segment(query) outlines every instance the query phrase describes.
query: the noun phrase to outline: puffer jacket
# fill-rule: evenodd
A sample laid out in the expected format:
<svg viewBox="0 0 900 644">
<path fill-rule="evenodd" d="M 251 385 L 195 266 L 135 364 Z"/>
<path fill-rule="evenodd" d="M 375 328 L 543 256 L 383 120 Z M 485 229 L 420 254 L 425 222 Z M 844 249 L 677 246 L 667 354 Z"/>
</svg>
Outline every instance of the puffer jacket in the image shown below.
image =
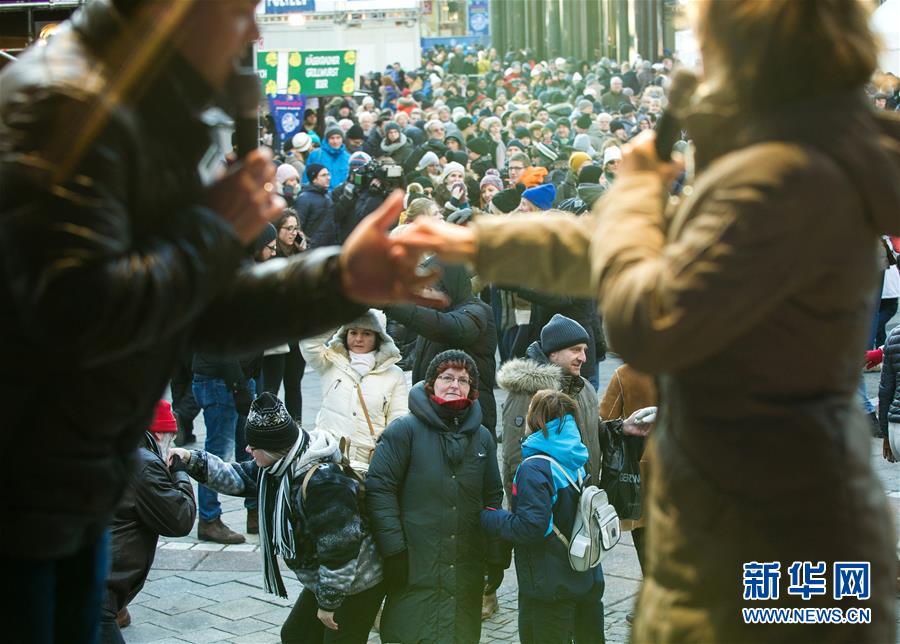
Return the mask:
<svg viewBox="0 0 900 644">
<path fill-rule="evenodd" d="M 477 400 L 466 410 L 449 415 L 428 397 L 422 382 L 412 388 L 409 399 L 410 414 L 392 423 L 384 432 L 366 478 L 367 509 L 379 551 L 385 558 L 408 550 L 409 584 L 399 592 L 388 595 L 381 623 L 381 635 L 385 642 L 474 644 L 480 639 L 484 563 L 506 563 L 506 553 L 497 539 L 488 539 L 480 525 L 480 512 L 484 506 L 499 507 L 503 497 L 492 434 L 481 424 L 481 409 Z"/>
<path fill-rule="evenodd" d="M 163 459 L 155 438 L 150 432 L 145 432 L 142 446 L 138 449 L 138 466 L 115 513 L 111 525 L 111 568 L 107 580 L 107 590 L 113 596 L 118 610 L 124 608 L 141 590 L 154 561 L 159 536 L 181 537 L 191 533 L 196 513 L 196 502 L 188 473 L 181 471 L 172 474 Z"/>
<path fill-rule="evenodd" d="M 466 352 L 475 362 L 479 372 L 478 385 L 479 399 L 483 415 L 483 423 L 493 434 L 496 426 L 496 404 L 493 391 L 495 382 L 497 337 L 491 307 L 472 294 L 470 277 L 466 270 L 459 266 L 443 266 L 444 273 L 437 287 L 448 295 L 450 302 L 449 308 L 443 311 L 427 307 L 412 305 L 394 305 L 385 310 L 387 315 L 419 335 L 416 345 L 412 376 L 412 382 L 423 381 L 428 364 L 439 353 L 447 349 L 458 349 Z"/>
<path fill-rule="evenodd" d="M 369 462 L 369 452 L 376 447 L 356 390 L 361 390 L 376 438 L 382 433 L 387 425 L 408 412 L 408 389 L 403 371 L 396 365 L 401 356 L 393 340 L 385 331 L 382 313 L 370 310 L 361 319 L 343 326 L 331 336 L 321 336 L 301 341 L 300 349 L 305 361 L 321 376 L 322 401 L 316 420 L 316 428 L 326 432 L 338 439 L 345 436 L 351 440 L 351 459 L 364 462 Z M 376 332 L 382 340 L 375 356 L 375 367 L 362 378 L 351 366 L 349 353 L 343 339 L 346 331 L 350 328 L 367 328 Z"/>
<path fill-rule="evenodd" d="M 547 422 L 547 437 L 538 431 L 526 437 L 521 446 L 523 461 L 516 471 L 510 501 L 512 512 L 501 509 L 484 509 L 481 514 L 482 526 L 488 534 L 500 537 L 514 544 L 519 594 L 551 602 L 586 595 L 594 585 L 592 571 L 578 572 L 572 570 L 568 560 L 568 549 L 553 530 L 554 525 L 566 539 L 570 538 L 580 499 L 580 491 L 571 485 L 566 477 L 576 482 L 584 477 L 588 453 L 582 442 L 576 420 L 570 415 Z M 541 455 L 554 459 L 556 464 L 544 459 Z"/>
<path fill-rule="evenodd" d="M 893 328 L 883 347 L 883 360 L 879 386 L 879 398 L 878 418 L 882 433 L 888 436 L 888 423 L 900 423 L 900 379 L 898 375 L 900 371 L 900 326 Z"/>
<path fill-rule="evenodd" d="M 502 419 L 503 456 L 502 472 L 507 498 L 511 498 L 513 477 L 522 459 L 520 446 L 524 431 L 528 407 L 534 394 L 541 389 L 553 389 L 562 391 L 574 398 L 578 405 L 581 437 L 589 455 L 586 467 L 591 484 L 599 485 L 602 455 L 599 437 L 598 397 L 592 386 L 582 377 L 565 374 L 562 368 L 550 362 L 540 347 L 539 341 L 529 345 L 526 358 L 511 360 L 503 365 L 497 375 L 497 384 L 509 393 L 501 409 Z"/>
<path fill-rule="evenodd" d="M 311 164 L 316 163 L 325 166 L 330 172 L 329 192 L 337 186 L 345 182 L 349 175 L 349 164 L 350 154 L 343 143 L 339 148 L 333 148 L 325 140 L 321 147 L 312 151 L 307 159 L 307 168 Z"/>
<path fill-rule="evenodd" d="M 333 611 L 341 605 L 347 595 L 354 595 L 377 585 L 383 578 L 382 564 L 359 504 L 358 483 L 344 473 L 341 467 L 337 440 L 326 433 L 313 430 L 309 435 L 308 448 L 297 456 L 291 470 L 291 503 L 296 551 L 294 558 L 285 558 L 285 563 L 296 575 L 303 586 L 315 594 L 320 608 Z M 260 469 L 253 460 L 228 463 L 205 451 L 191 450 L 188 473 L 199 482 L 218 492 L 232 496 L 257 497 L 259 492 Z M 309 479 L 304 501 L 301 484 L 309 470 L 316 465 L 320 466 Z"/>
<path fill-rule="evenodd" d="M 15 459 L 3 470 L 2 505 L 23 527 L 0 530 L 0 549 L 7 556 L 43 559 L 68 556 L 101 536 L 133 472 L 135 451 L 173 372 L 183 356 L 198 350 L 224 354 L 249 353 L 340 324 L 365 310 L 343 298 L 336 249 L 324 249 L 289 260 L 272 260 L 263 266 L 242 266 L 245 253 L 231 225 L 203 205 L 203 186 L 198 168 L 213 140 L 202 116 L 215 94 L 171 46 L 140 80 L 140 91 L 128 88 L 122 101 L 109 102 L 109 91 L 125 60 L 112 54 L 131 34 L 108 0 L 88 3 L 43 46 L 31 48 L 0 73 L 0 300 L 1 353 L 11 374 L 0 396 L 4 411 L 3 436 L 9 440 L 25 429 L 43 438 L 41 476 L 35 477 L 27 459 Z M 77 151 L 74 141 L 86 128 L 60 125 L 87 122 L 96 117 L 98 127 L 88 148 Z M 67 383 L 48 397 L 41 392 L 48 380 Z M 105 392 L 102 413 L 97 413 L 97 392 Z M 293 299 L 277 297 L 285 291 L 297 294 Z M 52 176 L 67 165 L 72 171 Z"/>
<path fill-rule="evenodd" d="M 335 208 L 330 195 L 327 190 L 319 186 L 311 184 L 305 184 L 293 207 L 298 213 L 298 224 L 305 235 L 307 240 L 307 248 L 310 250 L 324 246 L 340 244 L 340 234 L 338 224 L 335 217 Z"/>
</svg>

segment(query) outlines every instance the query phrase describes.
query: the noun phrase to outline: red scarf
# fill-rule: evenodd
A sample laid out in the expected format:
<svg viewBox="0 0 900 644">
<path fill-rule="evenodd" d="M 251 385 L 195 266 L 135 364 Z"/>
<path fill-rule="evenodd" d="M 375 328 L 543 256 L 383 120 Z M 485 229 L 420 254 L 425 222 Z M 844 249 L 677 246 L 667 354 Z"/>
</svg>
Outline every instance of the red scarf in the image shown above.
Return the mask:
<svg viewBox="0 0 900 644">
<path fill-rule="evenodd" d="M 461 411 L 467 409 L 471 406 L 472 402 L 469 398 L 462 398 L 454 400 L 446 400 L 441 398 L 434 394 L 429 397 L 434 402 L 444 408 L 456 411 Z"/>
</svg>

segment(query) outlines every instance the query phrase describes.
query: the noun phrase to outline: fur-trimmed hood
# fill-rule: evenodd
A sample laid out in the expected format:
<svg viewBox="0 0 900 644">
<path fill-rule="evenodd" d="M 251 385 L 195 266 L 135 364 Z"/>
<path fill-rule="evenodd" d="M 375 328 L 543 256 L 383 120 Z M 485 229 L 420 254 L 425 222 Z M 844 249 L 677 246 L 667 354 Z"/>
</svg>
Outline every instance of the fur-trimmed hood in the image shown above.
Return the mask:
<svg viewBox="0 0 900 644">
<path fill-rule="evenodd" d="M 551 363 L 542 364 L 530 359 L 515 359 L 504 364 L 497 373 L 497 383 L 499 387 L 511 393 L 532 395 L 542 389 L 553 389 L 557 390 L 561 388 L 563 377 L 563 370 L 558 366 Z"/>
<path fill-rule="evenodd" d="M 339 356 L 349 365 L 349 351 L 344 343 L 343 336 L 350 328 L 361 328 L 370 330 L 378 334 L 381 340 L 381 344 L 375 355 L 375 367 L 372 372 L 381 371 L 392 365 L 396 364 L 401 358 L 400 352 L 391 336 L 386 331 L 386 319 L 384 313 L 376 309 L 370 309 L 359 318 L 339 328 L 326 345 L 326 355 L 335 360 Z"/>
</svg>

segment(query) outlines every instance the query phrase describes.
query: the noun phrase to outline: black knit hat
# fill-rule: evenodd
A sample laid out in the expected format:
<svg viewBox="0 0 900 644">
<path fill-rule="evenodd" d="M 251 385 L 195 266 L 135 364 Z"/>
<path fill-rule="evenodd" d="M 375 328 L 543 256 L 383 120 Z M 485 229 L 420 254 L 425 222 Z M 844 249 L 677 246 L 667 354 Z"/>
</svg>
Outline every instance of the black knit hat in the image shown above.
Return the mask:
<svg viewBox="0 0 900 644">
<path fill-rule="evenodd" d="M 352 139 L 356 140 L 361 139 L 365 139 L 366 136 L 362 128 L 359 124 L 354 124 L 347 130 L 346 135 L 346 139 Z"/>
<path fill-rule="evenodd" d="M 576 126 L 582 129 L 589 129 L 593 122 L 591 116 L 587 114 L 583 114 L 577 118 L 575 122 Z"/>
<path fill-rule="evenodd" d="M 492 205 L 498 210 L 503 213 L 509 213 L 516 209 L 521 202 L 521 196 L 525 188 L 523 184 L 519 183 L 515 187 L 503 190 L 495 194 L 491 201 Z"/>
<path fill-rule="evenodd" d="M 582 325 L 572 319 L 557 313 L 551 319 L 540 331 L 540 346 L 545 355 L 580 344 L 586 344 L 590 342 L 589 334 Z"/>
<path fill-rule="evenodd" d="M 578 176 L 578 184 L 592 183 L 596 183 L 598 184 L 602 175 L 602 167 L 591 164 L 583 166 Z"/>
<path fill-rule="evenodd" d="M 490 154 L 492 145 L 486 140 L 482 138 L 476 138 L 468 141 L 468 149 L 480 156 Z"/>
<path fill-rule="evenodd" d="M 450 349 L 437 354 L 431 361 L 426 369 L 424 381 L 427 390 L 433 391 L 435 381 L 442 372 L 455 365 L 449 363 L 462 364 L 472 380 L 469 393 L 468 398 L 473 399 L 477 398 L 477 394 L 479 379 L 479 374 L 477 366 L 473 359 L 463 351 L 454 349 Z"/>
<path fill-rule="evenodd" d="M 455 121 L 455 124 L 460 131 L 464 131 L 473 125 L 472 119 L 468 116 L 464 116 Z"/>
<path fill-rule="evenodd" d="M 291 448 L 297 440 L 300 430 L 280 400 L 270 392 L 263 392 L 252 403 L 247 418 L 245 431 L 247 444 L 255 448 L 270 450 L 281 450 Z"/>
<path fill-rule="evenodd" d="M 305 173 L 309 182 L 314 181 L 320 172 L 326 169 L 324 165 L 316 163 L 311 163 L 306 166 Z"/>
</svg>

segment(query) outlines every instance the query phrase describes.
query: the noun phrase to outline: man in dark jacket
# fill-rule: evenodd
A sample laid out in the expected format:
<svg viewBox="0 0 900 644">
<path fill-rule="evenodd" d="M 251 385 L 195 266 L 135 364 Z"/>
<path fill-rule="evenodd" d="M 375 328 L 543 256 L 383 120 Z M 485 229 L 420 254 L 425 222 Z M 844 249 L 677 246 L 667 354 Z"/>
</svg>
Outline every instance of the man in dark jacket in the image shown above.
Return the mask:
<svg viewBox="0 0 900 644">
<path fill-rule="evenodd" d="M 483 424 L 494 434 L 496 423 L 496 404 L 493 392 L 496 368 L 495 355 L 497 339 L 491 307 L 472 294 L 470 275 L 460 266 L 442 265 L 443 276 L 434 288 L 447 296 L 451 302 L 445 311 L 414 305 L 399 305 L 388 307 L 385 311 L 386 315 L 419 335 L 415 350 L 415 358 L 412 370 L 412 382 L 418 382 L 424 378 L 427 366 L 436 355 L 447 349 L 458 349 L 464 351 L 473 358 L 481 375 L 479 379 L 479 399 L 483 415 Z M 426 266 L 436 265 L 432 259 Z"/>
<path fill-rule="evenodd" d="M 285 206 L 270 190 L 275 170 L 265 151 L 251 151 L 222 178 L 214 179 L 221 165 L 201 165 L 201 160 L 218 158 L 202 114 L 231 78 L 234 58 L 257 36 L 253 1 L 194 2 L 129 0 L 96 0 L 85 5 L 45 46 L 34 47 L 1 71 L 0 80 L 0 295 L 0 352 L 15 377 L 2 389 L 3 435 L 8 443 L 24 432 L 42 437 L 41 476 L 26 459 L 15 459 L 4 469 L 3 509 L 17 520 L 0 532 L 3 581 L 17 592 L 2 605 L 7 640 L 89 642 L 97 631 L 107 559 L 107 524 L 133 470 L 136 449 L 179 359 L 189 351 L 253 352 L 330 328 L 361 315 L 366 302 L 411 299 L 420 279 L 389 253 L 397 244 L 384 233 L 399 212 L 399 200 L 390 201 L 381 214 L 360 225 L 343 249 L 321 249 L 286 260 L 273 260 L 265 268 L 243 267 L 244 249 Z M 45 397 L 47 379 L 66 385 Z"/>
<path fill-rule="evenodd" d="M 180 458 L 170 466 L 166 465 L 167 452 L 177 427 L 169 402 L 162 400 L 157 405 L 154 421 L 144 436 L 138 452 L 138 466 L 112 521 L 112 566 L 106 582 L 107 594 L 102 614 L 101 639 L 103 643 L 120 641 L 119 627 L 130 623 L 127 606 L 143 587 L 154 560 L 159 536 L 180 537 L 189 534 L 195 520 L 196 504 L 190 479 Z"/>
<path fill-rule="evenodd" d="M 310 163 L 307 167 L 306 173 L 309 183 L 305 184 L 299 196 L 295 202 L 294 207 L 298 214 L 298 222 L 299 226 L 306 236 L 308 250 L 340 243 L 338 227 L 335 217 L 334 205 L 329 190 L 331 178 L 329 170 L 320 164 Z"/>
</svg>

